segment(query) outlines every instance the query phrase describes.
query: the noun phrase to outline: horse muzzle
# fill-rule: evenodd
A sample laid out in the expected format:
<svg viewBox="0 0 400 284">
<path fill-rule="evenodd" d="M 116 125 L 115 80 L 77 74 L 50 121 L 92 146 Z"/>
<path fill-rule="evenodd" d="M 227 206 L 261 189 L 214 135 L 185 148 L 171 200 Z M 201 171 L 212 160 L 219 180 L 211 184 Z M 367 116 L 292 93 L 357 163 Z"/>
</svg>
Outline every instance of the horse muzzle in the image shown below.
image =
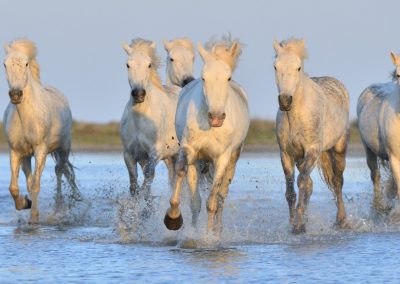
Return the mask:
<svg viewBox="0 0 400 284">
<path fill-rule="evenodd" d="M 133 99 L 135 104 L 143 103 L 145 99 L 146 93 L 147 92 L 143 89 L 134 89 L 131 91 L 131 95 Z"/>
<path fill-rule="evenodd" d="M 223 124 L 225 117 L 226 119 L 226 115 L 225 113 L 219 114 L 214 114 L 210 112 L 208 114 L 208 118 L 210 126 L 213 127 L 221 127 Z"/>
<path fill-rule="evenodd" d="M 288 95 L 279 95 L 278 97 L 280 110 L 283 111 L 289 111 L 291 110 L 293 97 Z"/>
<path fill-rule="evenodd" d="M 185 77 L 183 81 L 182 82 L 181 86 L 182 88 L 194 80 L 194 78 L 190 76 L 189 77 Z"/>
<path fill-rule="evenodd" d="M 10 90 L 9 91 L 9 95 L 11 103 L 16 104 L 17 104 L 21 103 L 23 95 L 23 91 L 21 90 L 16 89 L 12 89 Z"/>
</svg>

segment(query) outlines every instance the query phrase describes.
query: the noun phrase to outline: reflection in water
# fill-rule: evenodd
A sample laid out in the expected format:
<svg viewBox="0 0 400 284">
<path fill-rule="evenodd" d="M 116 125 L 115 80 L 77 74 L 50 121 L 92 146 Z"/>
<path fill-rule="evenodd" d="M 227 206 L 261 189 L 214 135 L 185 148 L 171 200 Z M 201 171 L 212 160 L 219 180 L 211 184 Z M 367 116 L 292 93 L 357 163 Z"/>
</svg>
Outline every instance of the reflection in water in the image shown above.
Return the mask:
<svg viewBox="0 0 400 284">
<path fill-rule="evenodd" d="M 227 276 L 231 277 L 240 274 L 240 269 L 241 263 L 245 262 L 247 257 L 245 253 L 234 248 L 215 248 L 213 249 L 177 249 L 171 250 L 176 254 L 186 260 L 188 265 L 192 266 L 192 269 L 197 269 L 200 267 L 209 271 L 214 276 Z"/>
</svg>

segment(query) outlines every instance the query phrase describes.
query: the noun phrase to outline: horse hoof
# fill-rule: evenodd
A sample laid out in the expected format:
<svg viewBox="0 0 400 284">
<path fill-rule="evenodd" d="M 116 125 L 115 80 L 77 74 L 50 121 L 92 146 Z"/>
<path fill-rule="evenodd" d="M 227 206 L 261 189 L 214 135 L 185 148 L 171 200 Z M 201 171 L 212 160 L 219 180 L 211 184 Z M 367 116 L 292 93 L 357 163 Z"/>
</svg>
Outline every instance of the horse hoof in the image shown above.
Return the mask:
<svg viewBox="0 0 400 284">
<path fill-rule="evenodd" d="M 181 213 L 177 218 L 172 218 L 167 214 L 166 214 L 164 219 L 164 223 L 167 228 L 167 229 L 177 231 L 175 230 L 179 230 L 182 226 L 183 222 L 183 220 Z"/>
<path fill-rule="evenodd" d="M 351 229 L 351 227 L 349 223 L 348 223 L 346 219 L 344 219 L 340 221 L 337 221 L 335 225 L 338 229 L 342 230 Z"/>
<path fill-rule="evenodd" d="M 32 205 L 32 201 L 26 196 L 25 197 L 25 205 L 23 209 L 30 209 Z"/>
<path fill-rule="evenodd" d="M 299 235 L 297 234 L 302 234 L 306 232 L 305 224 L 301 224 L 299 225 L 293 225 L 292 232 L 294 234 Z"/>
</svg>

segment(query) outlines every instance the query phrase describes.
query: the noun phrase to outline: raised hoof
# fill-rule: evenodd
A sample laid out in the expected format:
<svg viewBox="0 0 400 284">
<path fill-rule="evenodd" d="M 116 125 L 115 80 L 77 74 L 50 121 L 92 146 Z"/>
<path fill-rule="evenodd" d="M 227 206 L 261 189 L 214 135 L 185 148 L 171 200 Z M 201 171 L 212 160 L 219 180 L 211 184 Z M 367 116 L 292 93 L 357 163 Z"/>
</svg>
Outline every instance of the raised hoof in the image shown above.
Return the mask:
<svg viewBox="0 0 400 284">
<path fill-rule="evenodd" d="M 297 235 L 299 234 L 303 234 L 307 231 L 306 230 L 305 224 L 302 224 L 298 225 L 293 225 L 292 229 L 292 233 Z"/>
<path fill-rule="evenodd" d="M 177 231 L 175 230 L 179 230 L 182 227 L 183 223 L 183 219 L 181 214 L 176 218 L 172 218 L 167 214 L 166 214 L 164 219 L 164 223 L 167 228 L 167 229 Z"/>
<path fill-rule="evenodd" d="M 32 203 L 32 202 L 26 195 L 25 198 L 25 206 L 21 209 L 31 209 Z"/>
</svg>

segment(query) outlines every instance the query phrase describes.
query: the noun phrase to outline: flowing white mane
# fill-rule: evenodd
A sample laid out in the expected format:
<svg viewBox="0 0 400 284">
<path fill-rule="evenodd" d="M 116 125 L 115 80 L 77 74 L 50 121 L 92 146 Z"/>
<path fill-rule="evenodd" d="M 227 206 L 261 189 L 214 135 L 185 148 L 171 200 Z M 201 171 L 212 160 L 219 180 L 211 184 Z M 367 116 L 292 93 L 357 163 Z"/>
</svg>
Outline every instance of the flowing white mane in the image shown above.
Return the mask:
<svg viewBox="0 0 400 284">
<path fill-rule="evenodd" d="M 16 51 L 17 51 L 22 53 L 28 57 L 30 69 L 32 74 L 32 76 L 36 81 L 40 82 L 40 68 L 38 63 L 36 60 L 37 53 L 37 49 L 35 44 L 34 42 L 27 39 L 19 39 L 12 41 L 9 45 L 10 49 Z"/>
<path fill-rule="evenodd" d="M 142 52 L 149 56 L 151 59 L 152 68 L 151 73 L 151 80 L 153 84 L 162 90 L 165 91 L 161 81 L 161 79 L 157 71 L 161 64 L 160 58 L 157 56 L 156 51 L 151 45 L 152 45 L 152 41 L 147 40 L 140 38 L 136 38 L 131 41 L 130 45 L 129 45 L 132 50 L 132 52 Z"/>
<path fill-rule="evenodd" d="M 279 44 L 282 49 L 287 52 L 292 52 L 298 55 L 301 59 L 302 60 L 306 59 L 308 56 L 307 51 L 305 47 L 305 43 L 303 39 L 289 38 L 291 39 L 281 41 Z"/>
<path fill-rule="evenodd" d="M 171 49 L 177 46 L 180 46 L 185 47 L 190 50 L 193 54 L 195 53 L 194 46 L 192 42 L 192 41 L 187 38 L 177 38 L 179 39 L 174 39 L 170 41 L 169 41 L 168 45 L 170 46 L 167 46 Z"/>
<path fill-rule="evenodd" d="M 209 40 L 205 45 L 206 50 L 208 50 L 216 59 L 220 59 L 226 62 L 231 68 L 232 72 L 237 68 L 238 59 L 242 53 L 242 49 L 244 46 L 237 38 L 233 39 L 230 34 L 227 35 L 223 35 L 221 39 L 217 39 L 214 37 Z M 233 54 L 229 52 L 232 47 L 236 42 L 237 48 Z"/>
</svg>

